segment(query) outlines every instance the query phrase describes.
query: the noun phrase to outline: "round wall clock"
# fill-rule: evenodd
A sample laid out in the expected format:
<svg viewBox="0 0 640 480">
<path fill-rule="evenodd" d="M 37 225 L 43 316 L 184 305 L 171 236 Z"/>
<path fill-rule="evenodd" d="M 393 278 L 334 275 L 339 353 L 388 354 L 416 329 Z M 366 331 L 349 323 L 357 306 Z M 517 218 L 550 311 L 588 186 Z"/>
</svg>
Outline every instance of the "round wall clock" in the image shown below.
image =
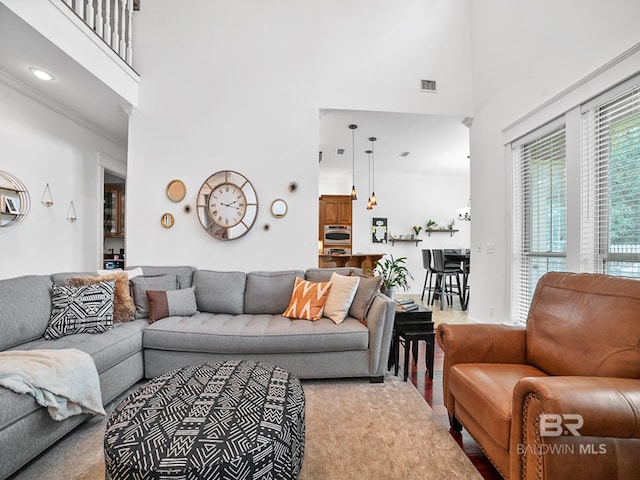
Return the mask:
<svg viewBox="0 0 640 480">
<path fill-rule="evenodd" d="M 215 238 L 223 240 L 232 240 L 241 237 L 251 229 L 257 217 L 258 205 L 258 199 L 254 188 L 250 181 L 243 175 L 235 171 L 229 170 L 223 170 L 213 174 L 203 183 L 198 192 L 196 208 L 199 220 L 205 231 Z"/>
</svg>

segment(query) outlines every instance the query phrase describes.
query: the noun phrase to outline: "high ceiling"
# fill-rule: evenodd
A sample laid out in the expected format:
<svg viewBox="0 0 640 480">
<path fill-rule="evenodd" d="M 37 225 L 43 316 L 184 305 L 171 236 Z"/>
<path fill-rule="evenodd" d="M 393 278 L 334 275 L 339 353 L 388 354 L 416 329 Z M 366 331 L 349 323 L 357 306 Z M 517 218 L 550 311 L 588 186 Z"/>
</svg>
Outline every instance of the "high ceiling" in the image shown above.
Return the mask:
<svg viewBox="0 0 640 480">
<path fill-rule="evenodd" d="M 364 152 L 371 149 L 370 137 L 378 138 L 373 144 L 376 175 L 457 176 L 469 176 L 469 147 L 468 128 L 461 123 L 463 118 L 431 115 L 339 110 L 322 110 L 320 121 L 320 150 L 322 154 L 322 160 L 320 164 L 320 176 L 326 178 L 352 176 L 352 151 L 355 151 L 355 172 L 366 173 L 368 168 L 368 157 Z M 351 124 L 355 124 L 359 127 L 353 131 L 355 140 L 355 150 L 352 149 L 352 131 L 347 127 Z M 344 153 L 340 155 L 336 153 L 338 149 L 344 149 Z M 408 156 L 402 156 L 403 152 L 408 152 Z"/>
<path fill-rule="evenodd" d="M 17 16 L 4 5 L 0 3 L 0 80 L 27 95 L 77 120 L 91 128 L 96 128 L 107 134 L 119 143 L 125 145 L 127 141 L 128 118 L 122 106 L 127 103 L 102 82 Z M 29 67 L 37 67 L 45 70 L 54 75 L 55 80 L 47 82 L 38 79 L 29 71 Z"/>
<path fill-rule="evenodd" d="M 372 148 L 368 138 L 374 135 L 378 139 L 374 145 L 376 173 L 381 174 L 401 174 L 457 176 L 469 174 L 468 147 L 468 130 L 461 122 L 461 117 L 340 110 L 322 110 L 320 116 L 320 149 L 322 156 L 320 175 L 325 178 L 351 176 L 352 156 L 350 124 L 358 124 L 355 133 L 355 148 L 356 170 L 367 172 L 366 150 Z M 0 3 L 0 81 L 88 126 L 103 132 L 122 145 L 127 145 L 128 118 L 122 106 L 127 103 L 103 83 Z M 54 81 L 44 82 L 34 77 L 28 69 L 33 66 L 41 68 L 56 76 Z M 336 155 L 337 148 L 344 149 L 344 154 Z M 409 156 L 401 157 L 401 152 L 409 152 Z"/>
</svg>

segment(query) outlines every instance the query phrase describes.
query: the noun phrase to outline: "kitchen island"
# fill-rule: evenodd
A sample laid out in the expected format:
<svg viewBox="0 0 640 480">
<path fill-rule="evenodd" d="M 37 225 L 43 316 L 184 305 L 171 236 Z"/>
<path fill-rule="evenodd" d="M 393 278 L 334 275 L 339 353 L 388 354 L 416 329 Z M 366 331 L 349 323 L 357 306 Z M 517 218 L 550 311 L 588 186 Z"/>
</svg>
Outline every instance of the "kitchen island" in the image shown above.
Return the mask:
<svg viewBox="0 0 640 480">
<path fill-rule="evenodd" d="M 361 268 L 366 275 L 372 276 L 376 262 L 384 256 L 384 254 L 368 253 L 355 253 L 351 254 L 319 254 L 318 259 L 318 267 L 323 268 L 348 267 L 354 267 Z"/>
</svg>

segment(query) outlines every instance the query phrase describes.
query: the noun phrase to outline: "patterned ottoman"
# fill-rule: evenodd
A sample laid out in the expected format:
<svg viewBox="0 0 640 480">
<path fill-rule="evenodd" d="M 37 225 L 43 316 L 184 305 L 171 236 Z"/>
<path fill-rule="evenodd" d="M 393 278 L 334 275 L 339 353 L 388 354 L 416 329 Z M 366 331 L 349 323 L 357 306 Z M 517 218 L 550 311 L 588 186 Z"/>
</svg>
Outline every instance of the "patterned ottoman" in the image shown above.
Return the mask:
<svg viewBox="0 0 640 480">
<path fill-rule="evenodd" d="M 301 468 L 304 450 L 305 417 L 305 399 L 300 383 L 292 374 L 278 367 L 263 363 L 247 361 L 230 361 L 185 367 L 159 376 L 151 380 L 119 404 L 108 420 L 104 443 L 107 479 L 264 479 L 297 479 Z"/>
</svg>

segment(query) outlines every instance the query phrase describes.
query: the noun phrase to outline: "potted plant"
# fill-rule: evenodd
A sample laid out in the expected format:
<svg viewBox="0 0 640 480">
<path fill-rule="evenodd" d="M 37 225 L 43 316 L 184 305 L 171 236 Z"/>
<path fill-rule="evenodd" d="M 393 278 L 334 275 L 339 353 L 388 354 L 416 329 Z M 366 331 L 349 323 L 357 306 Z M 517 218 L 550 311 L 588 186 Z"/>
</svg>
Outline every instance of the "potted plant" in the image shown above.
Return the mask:
<svg viewBox="0 0 640 480">
<path fill-rule="evenodd" d="M 429 230 L 435 229 L 437 226 L 437 222 L 431 219 L 429 219 L 426 224 L 426 229 Z"/>
<path fill-rule="evenodd" d="M 391 255 L 389 255 L 390 258 L 385 257 L 377 262 L 375 272 L 383 278 L 383 293 L 393 299 L 398 288 L 401 288 L 406 291 L 409 287 L 409 280 L 413 278 L 406 266 L 406 257 L 400 257 L 396 259 Z"/>
<path fill-rule="evenodd" d="M 422 226 L 415 225 L 412 227 L 416 238 L 418 237 L 421 230 L 422 230 Z"/>
</svg>

